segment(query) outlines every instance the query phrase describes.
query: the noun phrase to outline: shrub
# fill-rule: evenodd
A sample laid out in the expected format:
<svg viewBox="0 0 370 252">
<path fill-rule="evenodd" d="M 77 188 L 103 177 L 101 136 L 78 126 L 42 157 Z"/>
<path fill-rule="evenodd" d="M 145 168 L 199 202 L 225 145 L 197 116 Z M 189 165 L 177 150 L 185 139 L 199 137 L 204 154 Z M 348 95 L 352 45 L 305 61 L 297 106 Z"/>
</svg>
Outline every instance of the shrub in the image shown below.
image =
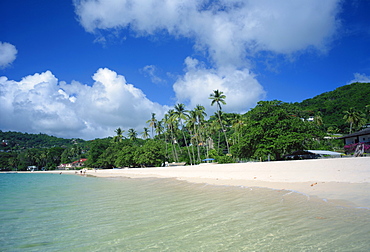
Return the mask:
<svg viewBox="0 0 370 252">
<path fill-rule="evenodd" d="M 346 153 L 351 153 L 355 152 L 356 149 L 358 145 L 363 144 L 364 146 L 364 152 L 369 153 L 370 153 L 370 146 L 369 144 L 361 143 L 356 143 L 354 144 L 345 145 L 344 148 L 344 149 Z"/>
</svg>

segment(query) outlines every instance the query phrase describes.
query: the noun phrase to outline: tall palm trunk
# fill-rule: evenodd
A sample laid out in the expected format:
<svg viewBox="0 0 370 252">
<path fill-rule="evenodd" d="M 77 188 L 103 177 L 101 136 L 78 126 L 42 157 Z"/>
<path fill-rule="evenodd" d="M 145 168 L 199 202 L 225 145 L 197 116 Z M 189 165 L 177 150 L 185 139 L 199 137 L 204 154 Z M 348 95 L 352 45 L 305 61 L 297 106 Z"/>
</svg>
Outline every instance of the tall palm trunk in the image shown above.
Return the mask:
<svg viewBox="0 0 370 252">
<path fill-rule="evenodd" d="M 188 152 L 189 159 L 190 163 L 190 165 L 194 165 L 193 164 L 192 160 L 191 155 L 188 144 L 187 145 L 187 141 L 184 133 L 183 130 L 184 129 L 183 124 L 181 118 L 179 118 L 181 129 L 182 134 L 184 139 L 185 145 Z"/>
<path fill-rule="evenodd" d="M 220 122 L 222 132 L 223 131 L 227 147 L 227 152 L 230 153 L 229 149 L 229 145 L 228 140 L 226 134 L 226 132 L 223 125 L 220 114 L 220 110 L 218 111 L 218 115 Z"/>
<path fill-rule="evenodd" d="M 179 162 L 178 154 L 177 153 L 175 140 L 173 132 L 173 128 L 171 126 L 170 130 L 171 128 L 170 132 L 171 130 L 171 144 L 173 153 L 174 159 L 176 162 Z"/>
<path fill-rule="evenodd" d="M 199 147 L 200 142 L 200 138 L 199 125 L 198 126 L 198 131 L 197 133 L 197 128 L 195 124 L 194 126 L 195 134 L 196 138 L 197 152 L 198 163 L 202 162 L 201 161 L 200 154 L 200 145 Z"/>
<path fill-rule="evenodd" d="M 196 159 L 194 149 L 194 141 L 192 141 L 193 137 L 191 137 L 190 140 L 192 155 L 192 157 L 195 165 L 196 162 Z M 193 132 L 190 130 L 189 129 L 190 135 L 193 135 Z M 195 135 L 195 139 L 196 141 L 196 137 Z"/>
<path fill-rule="evenodd" d="M 221 119 L 220 111 L 222 110 L 221 106 L 221 102 L 222 104 L 226 104 L 227 103 L 223 100 L 227 97 L 226 96 L 222 94 L 224 93 L 218 90 L 214 90 L 214 93 L 210 95 L 210 99 L 212 99 L 211 105 L 215 105 L 213 104 L 216 103 L 218 108 L 218 115 L 220 122 L 221 127 L 223 132 L 224 132 L 225 139 L 227 147 L 227 151 L 229 154 L 229 144 L 227 138 L 226 133 L 223 126 Z"/>
</svg>

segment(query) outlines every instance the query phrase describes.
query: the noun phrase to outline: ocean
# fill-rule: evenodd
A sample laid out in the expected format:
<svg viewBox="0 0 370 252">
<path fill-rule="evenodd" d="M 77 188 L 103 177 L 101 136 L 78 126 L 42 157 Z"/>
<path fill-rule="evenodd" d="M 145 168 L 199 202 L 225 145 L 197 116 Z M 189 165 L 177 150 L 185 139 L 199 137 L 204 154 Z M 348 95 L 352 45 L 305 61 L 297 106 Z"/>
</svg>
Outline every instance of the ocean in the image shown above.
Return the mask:
<svg viewBox="0 0 370 252">
<path fill-rule="evenodd" d="M 145 179 L 99 178 L 60 174 L 0 174 L 0 251 L 234 251 L 370 251 L 370 210 L 336 205 L 321 199 L 287 191 L 256 188 L 248 188 L 195 184 L 169 179 Z"/>
</svg>

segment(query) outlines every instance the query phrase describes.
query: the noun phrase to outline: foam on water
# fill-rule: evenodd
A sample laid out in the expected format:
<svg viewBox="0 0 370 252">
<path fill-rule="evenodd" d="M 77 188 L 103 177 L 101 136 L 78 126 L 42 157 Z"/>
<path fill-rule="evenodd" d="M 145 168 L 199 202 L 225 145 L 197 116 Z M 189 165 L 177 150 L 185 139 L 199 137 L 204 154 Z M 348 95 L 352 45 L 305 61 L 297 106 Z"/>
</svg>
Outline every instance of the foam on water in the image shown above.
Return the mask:
<svg viewBox="0 0 370 252">
<path fill-rule="evenodd" d="M 339 251 L 366 251 L 370 246 L 370 210 L 347 207 L 341 207 L 314 197 L 289 191 L 194 184 L 168 179 L 138 179 L 98 178 L 51 174 L 0 174 L 1 205 L 0 210 L 0 243 L 1 251 L 135 251 L 307 251 L 316 250 Z"/>
</svg>

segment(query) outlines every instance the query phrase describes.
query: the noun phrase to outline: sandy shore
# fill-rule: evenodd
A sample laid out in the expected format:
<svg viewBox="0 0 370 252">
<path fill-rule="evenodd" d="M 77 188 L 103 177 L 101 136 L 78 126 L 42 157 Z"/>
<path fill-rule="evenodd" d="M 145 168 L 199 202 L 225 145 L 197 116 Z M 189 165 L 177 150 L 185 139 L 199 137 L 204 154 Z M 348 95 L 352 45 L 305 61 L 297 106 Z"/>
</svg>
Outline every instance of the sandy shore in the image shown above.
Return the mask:
<svg viewBox="0 0 370 252">
<path fill-rule="evenodd" d="M 370 157 L 359 157 L 357 158 L 345 158 L 323 159 L 290 161 L 243 163 L 233 164 L 204 164 L 192 166 L 149 168 L 115 169 L 109 170 L 88 170 L 87 174 L 99 177 L 118 177 L 141 178 L 155 177 L 156 178 L 173 178 L 194 183 L 205 183 L 215 185 L 242 186 L 249 187 L 261 187 L 282 190 L 288 190 L 305 194 L 308 196 L 315 196 L 332 202 L 339 201 L 343 204 L 370 208 Z M 63 173 L 74 173 L 74 171 L 63 171 Z"/>
</svg>

